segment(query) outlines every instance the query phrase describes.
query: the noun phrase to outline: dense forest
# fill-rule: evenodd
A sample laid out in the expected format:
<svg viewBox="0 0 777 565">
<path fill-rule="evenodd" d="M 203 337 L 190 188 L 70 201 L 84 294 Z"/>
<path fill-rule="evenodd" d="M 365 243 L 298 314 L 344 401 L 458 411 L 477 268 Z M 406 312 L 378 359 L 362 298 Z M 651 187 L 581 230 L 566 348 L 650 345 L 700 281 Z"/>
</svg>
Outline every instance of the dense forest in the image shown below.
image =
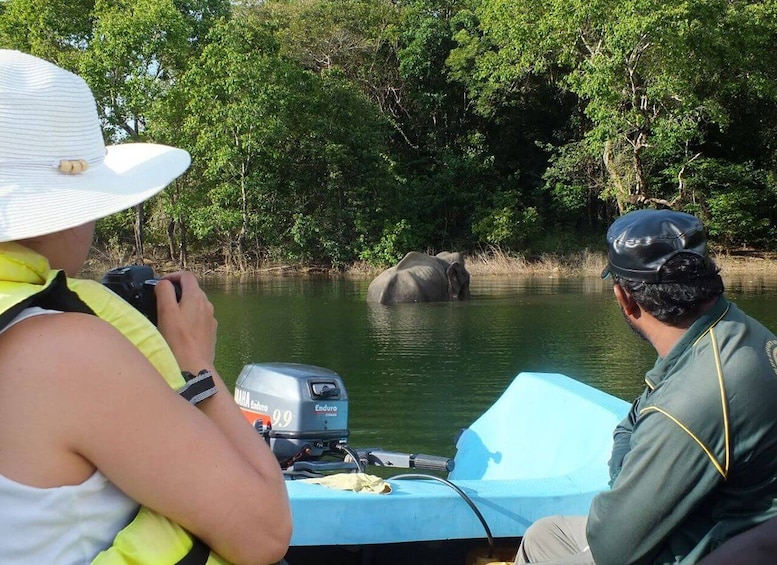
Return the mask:
<svg viewBox="0 0 777 565">
<path fill-rule="evenodd" d="M 411 250 L 498 250 L 527 257 L 601 247 L 605 226 L 618 215 L 635 208 L 668 207 L 700 215 L 718 248 L 774 249 L 777 212 L 777 0 L 189 0 L 0 0 L 0 47 L 18 49 L 46 58 L 83 76 L 93 90 L 109 142 L 152 141 L 185 147 L 194 157 L 190 172 L 150 202 L 98 223 L 98 240 L 103 247 L 129 250 L 139 260 L 160 250 L 181 266 L 202 257 L 240 270 L 279 260 L 341 269 L 359 261 L 384 266 Z"/>
</svg>

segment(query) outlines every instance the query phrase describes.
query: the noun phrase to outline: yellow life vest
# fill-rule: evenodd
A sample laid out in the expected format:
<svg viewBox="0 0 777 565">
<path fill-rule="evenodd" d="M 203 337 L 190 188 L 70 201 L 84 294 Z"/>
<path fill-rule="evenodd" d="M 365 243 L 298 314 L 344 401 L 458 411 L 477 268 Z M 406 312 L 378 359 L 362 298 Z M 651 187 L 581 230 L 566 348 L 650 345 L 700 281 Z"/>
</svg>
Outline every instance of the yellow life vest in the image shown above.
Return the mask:
<svg viewBox="0 0 777 565">
<path fill-rule="evenodd" d="M 96 281 L 67 278 L 63 271 L 51 270 L 46 258 L 16 243 L 0 243 L 0 327 L 4 327 L 23 309 L 33 306 L 62 311 L 94 314 L 114 326 L 144 354 L 173 389 L 180 390 L 187 385 L 171 350 L 157 329 L 139 312 L 125 301 Z M 141 507 L 135 518 L 117 534 L 111 547 L 98 554 L 92 563 L 96 565 L 192 565 L 196 564 L 229 565 L 226 561 L 213 552 L 203 543 L 176 523 L 149 508 Z"/>
</svg>

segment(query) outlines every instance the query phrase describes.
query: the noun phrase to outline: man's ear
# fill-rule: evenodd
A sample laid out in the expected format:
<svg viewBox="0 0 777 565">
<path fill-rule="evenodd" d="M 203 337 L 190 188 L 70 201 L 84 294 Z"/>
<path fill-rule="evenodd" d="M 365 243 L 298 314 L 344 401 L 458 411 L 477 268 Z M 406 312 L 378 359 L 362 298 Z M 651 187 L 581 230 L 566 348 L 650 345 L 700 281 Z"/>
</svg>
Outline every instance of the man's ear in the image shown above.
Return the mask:
<svg viewBox="0 0 777 565">
<path fill-rule="evenodd" d="M 618 303 L 626 314 L 637 319 L 640 316 L 641 310 L 637 303 L 629 293 L 622 288 L 619 284 L 615 283 L 613 288 L 616 299 Z"/>
</svg>

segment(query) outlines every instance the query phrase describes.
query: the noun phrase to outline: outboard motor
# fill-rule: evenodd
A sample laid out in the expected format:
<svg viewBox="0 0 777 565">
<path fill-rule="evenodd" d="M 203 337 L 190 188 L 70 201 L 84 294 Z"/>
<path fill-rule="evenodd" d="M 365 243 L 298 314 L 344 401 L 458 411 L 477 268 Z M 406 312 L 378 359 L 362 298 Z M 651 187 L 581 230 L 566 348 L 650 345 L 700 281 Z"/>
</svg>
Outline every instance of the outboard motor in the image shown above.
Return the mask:
<svg viewBox="0 0 777 565">
<path fill-rule="evenodd" d="M 236 382 L 234 397 L 246 418 L 266 439 L 279 462 L 284 469 L 294 466 L 297 461 L 315 461 L 327 454 L 337 454 L 342 457 L 347 449 L 348 427 L 348 396 L 340 376 L 331 370 L 311 365 L 291 363 L 260 363 L 245 365 Z"/>
<path fill-rule="evenodd" d="M 348 396 L 340 376 L 331 370 L 311 365 L 291 363 L 260 363 L 245 365 L 236 382 L 234 397 L 243 414 L 259 433 L 265 438 L 288 478 L 299 476 L 316 476 L 326 472 L 347 472 L 362 471 L 369 465 L 450 472 L 455 464 L 452 458 L 429 455 L 385 451 L 380 448 L 354 449 L 348 446 Z"/>
</svg>

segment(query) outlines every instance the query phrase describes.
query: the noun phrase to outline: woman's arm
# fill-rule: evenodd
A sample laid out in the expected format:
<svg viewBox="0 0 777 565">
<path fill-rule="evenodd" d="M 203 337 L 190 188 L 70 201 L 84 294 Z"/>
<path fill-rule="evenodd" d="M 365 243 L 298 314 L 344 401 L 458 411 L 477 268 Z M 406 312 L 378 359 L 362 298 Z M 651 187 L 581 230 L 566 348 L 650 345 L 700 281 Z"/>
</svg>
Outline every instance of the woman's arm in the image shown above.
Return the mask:
<svg viewBox="0 0 777 565">
<path fill-rule="evenodd" d="M 49 487 L 83 482 L 97 467 L 131 498 L 162 513 L 194 533 L 225 558 L 236 563 L 273 563 L 284 557 L 291 534 L 291 514 L 281 471 L 270 450 L 239 412 L 224 384 L 215 375 L 220 391 L 195 408 L 173 391 L 136 347 L 110 325 L 94 316 L 72 313 L 33 317 L 9 329 L 0 340 L 0 390 L 3 423 L 17 422 L 14 433 L 1 434 L 5 453 L 0 453 L 0 466 L 11 478 L 33 486 Z M 186 340 L 178 335 L 190 353 L 178 360 L 195 364 L 182 367 L 193 372 L 209 367 L 207 352 L 215 346 L 202 336 L 211 335 L 201 327 L 210 325 L 215 340 L 215 321 L 175 323 L 191 332 Z M 191 316 L 208 301 L 197 298 L 181 305 Z"/>
<path fill-rule="evenodd" d="M 161 282 L 157 286 L 159 328 L 172 350 L 182 370 L 195 374 L 204 369 L 212 371 L 219 393 L 197 405 L 219 428 L 243 457 L 261 474 L 266 474 L 268 469 L 272 469 L 272 476 L 267 479 L 278 481 L 279 489 L 285 492 L 282 474 L 276 471 L 277 460 L 264 440 L 246 420 L 235 403 L 232 394 L 224 384 L 214 365 L 217 323 L 213 315 L 213 307 L 191 273 L 180 272 L 167 275 L 166 280 L 175 281 L 182 287 L 181 301 L 176 301 L 173 286 Z"/>
</svg>

